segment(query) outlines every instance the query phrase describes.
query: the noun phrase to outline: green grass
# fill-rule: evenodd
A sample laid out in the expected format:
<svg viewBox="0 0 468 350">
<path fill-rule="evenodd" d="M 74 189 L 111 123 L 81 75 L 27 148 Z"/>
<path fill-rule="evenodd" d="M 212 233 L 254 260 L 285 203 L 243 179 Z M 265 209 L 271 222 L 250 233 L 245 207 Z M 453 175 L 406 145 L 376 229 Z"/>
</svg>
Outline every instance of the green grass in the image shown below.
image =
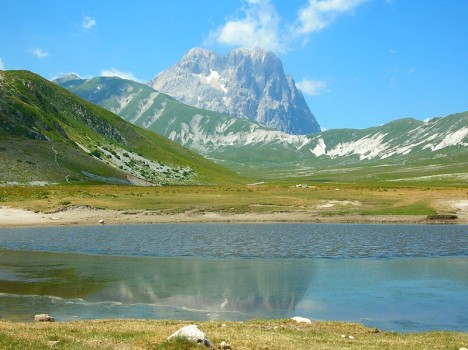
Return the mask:
<svg viewBox="0 0 468 350">
<path fill-rule="evenodd" d="M 49 211 L 68 205 L 86 205 L 94 207 L 126 211 L 150 210 L 168 214 L 185 212 L 200 213 L 212 212 L 233 213 L 263 213 L 308 211 L 312 214 L 321 216 L 366 215 L 428 215 L 447 212 L 447 209 L 442 206 L 444 202 L 466 200 L 467 188 L 437 188 L 397 187 L 391 188 L 356 186 L 322 185 L 306 188 L 297 188 L 293 185 L 281 184 L 266 184 L 253 186 L 238 185 L 224 186 L 183 186 L 149 187 L 98 185 L 70 185 L 41 187 L 21 186 L 0 187 L 0 205 L 30 209 L 36 211 Z"/>
<path fill-rule="evenodd" d="M 424 216 L 436 214 L 436 210 L 428 205 L 425 201 L 421 201 L 407 205 L 401 205 L 398 203 L 394 203 L 390 205 L 384 202 L 379 209 L 371 211 L 363 211 L 362 214 L 365 215 L 426 215 Z"/>
<path fill-rule="evenodd" d="M 138 177 L 160 184 L 203 184 L 242 183 L 246 181 L 236 174 L 159 135 L 131 124 L 114 114 L 80 98 L 64 89 L 30 72 L 24 71 L 3 71 L 2 76 L 0 110 L 0 159 L 4 165 L 0 172 L 0 183 L 14 181 L 22 182 L 26 181 L 73 182 L 108 182 L 108 178 L 126 179 L 127 173 L 119 169 L 116 164 L 106 164 L 102 149 L 117 150 L 127 154 L 138 154 L 147 160 L 168 166 L 183 174 L 178 177 L 170 172 L 156 175 L 156 180 L 151 177 L 153 172 L 139 171 Z M 84 176 L 85 172 L 96 175 L 94 179 Z M 179 168 L 190 168 L 191 172 L 182 173 Z M 83 146 L 90 151 L 86 152 L 77 145 Z M 28 154 L 20 153 L 21 149 L 27 150 Z M 134 162 L 128 162 L 129 166 L 134 167 Z M 100 155 L 101 160 L 92 155 Z"/>
<path fill-rule="evenodd" d="M 316 322 L 309 325 L 296 323 L 290 320 L 253 320 L 244 323 L 234 322 L 202 322 L 197 324 L 217 348 L 222 341 L 228 342 L 234 350 L 286 350 L 309 349 L 325 350 L 336 349 L 384 349 L 407 350 L 458 349 L 468 344 L 468 333 L 446 332 L 402 333 L 376 331 L 358 324 L 339 322 Z M 165 341 L 174 331 L 190 323 L 177 321 L 109 320 L 97 321 L 60 322 L 45 324 L 0 322 L 0 348 L 6 350 L 37 350 L 54 348 L 61 349 L 156 349 L 170 350 L 175 349 L 190 350 L 200 349 L 200 347 L 181 340 Z M 355 340 L 347 339 L 350 334 Z"/>
</svg>

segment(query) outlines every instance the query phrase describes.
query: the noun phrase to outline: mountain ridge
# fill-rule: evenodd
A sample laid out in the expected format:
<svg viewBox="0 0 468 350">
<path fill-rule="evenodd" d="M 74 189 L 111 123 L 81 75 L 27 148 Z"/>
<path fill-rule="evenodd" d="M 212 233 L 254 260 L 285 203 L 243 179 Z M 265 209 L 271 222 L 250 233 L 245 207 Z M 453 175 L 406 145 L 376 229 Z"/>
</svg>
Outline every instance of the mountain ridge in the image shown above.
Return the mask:
<svg viewBox="0 0 468 350">
<path fill-rule="evenodd" d="M 213 51 L 199 48 L 193 48 L 175 65 L 160 73 L 148 82 L 149 86 L 160 92 L 166 93 L 179 101 L 191 106 L 214 111 L 240 118 L 247 118 L 267 127 L 293 134 L 303 134 L 316 133 L 320 131 L 320 127 L 308 106 L 302 94 L 296 87 L 292 77 L 285 74 L 281 60 L 272 52 L 257 48 L 252 50 L 244 49 L 233 49 L 225 55 L 220 55 Z"/>
<path fill-rule="evenodd" d="M 123 109 L 127 112 L 122 117 L 144 127 L 159 133 L 235 171 L 255 177 L 257 171 L 269 176 L 267 172 L 275 172 L 280 168 L 283 174 L 289 170 L 288 176 L 308 170 L 358 165 L 398 164 L 405 161 L 421 159 L 449 159 L 454 154 L 463 163 L 468 156 L 466 149 L 468 142 L 468 112 L 461 113 L 425 122 L 409 118 L 393 121 L 384 125 L 365 129 L 337 129 L 309 135 L 292 135 L 260 125 L 244 118 L 235 118 L 219 113 L 208 111 L 185 105 L 162 93 L 158 93 L 159 102 L 149 103 L 147 98 L 140 99 L 138 94 L 133 94 L 133 99 L 127 98 L 133 91 L 146 90 L 147 96 L 157 92 L 142 84 L 116 78 L 100 77 L 93 80 L 102 90 L 114 86 L 113 101 L 116 106 L 121 98 L 134 106 L 145 105 L 147 109 L 135 119 L 132 115 L 136 112 L 127 106 Z M 79 86 L 85 86 L 84 79 L 78 87 L 72 88 L 74 92 L 83 93 Z M 108 103 L 109 99 L 100 102 Z"/>
</svg>

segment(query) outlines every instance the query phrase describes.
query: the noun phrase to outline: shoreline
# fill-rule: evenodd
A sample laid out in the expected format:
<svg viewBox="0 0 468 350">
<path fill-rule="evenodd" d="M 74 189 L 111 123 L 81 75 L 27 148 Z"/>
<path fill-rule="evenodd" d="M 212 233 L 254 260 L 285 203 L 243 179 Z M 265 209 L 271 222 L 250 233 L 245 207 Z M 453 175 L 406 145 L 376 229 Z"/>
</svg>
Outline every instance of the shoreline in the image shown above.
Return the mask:
<svg viewBox="0 0 468 350">
<path fill-rule="evenodd" d="M 468 224 L 468 217 L 463 215 L 451 220 L 430 220 L 424 215 L 345 215 L 323 216 L 315 211 L 301 210 L 286 212 L 270 212 L 258 213 L 254 212 L 238 213 L 208 212 L 186 212 L 169 214 L 157 211 L 141 210 L 119 210 L 101 209 L 85 206 L 69 206 L 53 212 L 35 212 L 24 209 L 5 207 L 0 207 L 0 228 L 19 227 L 46 227 L 69 226 L 120 225 L 143 224 L 212 223 L 231 223 L 236 224 L 249 223 L 253 224 L 282 223 L 326 223 L 349 224 Z"/>
</svg>

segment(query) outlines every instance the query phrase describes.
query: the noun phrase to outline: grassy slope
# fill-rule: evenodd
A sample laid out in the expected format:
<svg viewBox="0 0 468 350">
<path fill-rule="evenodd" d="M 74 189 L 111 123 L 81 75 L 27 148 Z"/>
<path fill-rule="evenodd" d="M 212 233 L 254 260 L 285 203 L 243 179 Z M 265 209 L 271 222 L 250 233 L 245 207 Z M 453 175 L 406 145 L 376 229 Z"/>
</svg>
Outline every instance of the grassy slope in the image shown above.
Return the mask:
<svg viewBox="0 0 468 350">
<path fill-rule="evenodd" d="M 217 348 L 222 341 L 229 343 L 234 350 L 257 350 L 338 349 L 394 349 L 408 350 L 425 349 L 429 350 L 458 349 L 468 344 L 468 334 L 451 332 L 433 332 L 404 334 L 391 332 L 377 332 L 358 324 L 339 322 L 316 322 L 310 325 L 296 323 L 290 320 L 254 320 L 245 323 L 231 322 L 206 322 L 198 323 L 200 328 Z M 190 350 L 200 349 L 200 346 L 181 341 L 167 342 L 166 338 L 180 328 L 189 323 L 177 321 L 107 320 L 100 321 L 62 322 L 43 324 L 0 322 L 0 348 L 5 350 L 28 349 L 35 350 L 55 348 L 60 349 L 167 349 Z M 347 339 L 351 335 L 353 340 Z"/>
<path fill-rule="evenodd" d="M 149 131 L 135 127 L 113 114 L 97 106 L 85 101 L 52 83 L 32 73 L 25 71 L 6 71 L 1 73 L 2 103 L 0 126 L 0 156 L 2 161 L 10 166 L 17 162 L 16 168 L 21 167 L 21 158 L 12 159 L 11 155 L 18 149 L 27 150 L 35 160 L 36 169 L 32 172 L 27 169 L 35 165 L 28 163 L 21 169 L 26 178 L 36 178 L 43 181 L 41 168 L 49 169 L 51 181 L 63 180 L 64 173 L 70 172 L 78 179 L 82 170 L 94 169 L 93 173 L 102 176 L 110 176 L 123 179 L 126 175 L 117 169 L 101 164 L 80 149 L 75 142 L 85 145 L 89 150 L 94 150 L 100 145 L 110 144 L 139 154 L 150 160 L 173 166 L 188 166 L 196 171 L 198 177 L 191 183 L 230 183 L 243 181 L 237 175 L 211 162 L 181 146 Z M 54 165 L 51 161 L 53 153 L 59 152 L 64 158 L 59 169 L 54 169 Z M 0 174 L 3 178 L 16 176 L 14 172 L 5 173 L 6 166 Z M 75 159 L 80 164 L 73 164 Z M 42 148 L 41 152 L 35 151 Z"/>
</svg>

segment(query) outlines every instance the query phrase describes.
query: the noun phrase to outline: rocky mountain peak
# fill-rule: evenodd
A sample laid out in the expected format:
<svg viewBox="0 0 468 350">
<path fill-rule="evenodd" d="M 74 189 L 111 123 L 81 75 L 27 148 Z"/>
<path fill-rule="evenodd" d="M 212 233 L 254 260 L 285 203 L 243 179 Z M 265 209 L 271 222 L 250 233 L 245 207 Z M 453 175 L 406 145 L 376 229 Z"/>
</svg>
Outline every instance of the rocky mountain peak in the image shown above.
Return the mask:
<svg viewBox="0 0 468 350">
<path fill-rule="evenodd" d="M 228 54 L 228 56 L 249 57 L 253 60 L 259 61 L 263 62 L 267 56 L 272 57 L 275 59 L 278 59 L 274 53 L 270 51 L 260 48 L 256 47 L 258 48 L 249 49 L 243 48 L 239 48 L 231 50 Z"/>
<path fill-rule="evenodd" d="M 260 48 L 256 48 L 251 50 L 242 48 L 232 50 L 225 55 L 220 55 L 213 51 L 200 48 L 193 48 L 176 65 L 162 72 L 147 84 L 159 91 L 172 96 L 182 102 L 197 107 L 212 110 L 240 118 L 248 118 L 266 126 L 292 134 L 306 134 L 319 132 L 320 128 L 303 97 L 296 87 L 293 79 L 284 73 L 282 62 L 274 53 Z"/>
<path fill-rule="evenodd" d="M 192 58 L 193 57 L 207 57 L 214 56 L 218 55 L 214 51 L 202 48 L 196 47 L 191 49 L 190 49 L 184 57 L 183 60 Z"/>
<path fill-rule="evenodd" d="M 58 82 L 63 83 L 70 81 L 76 80 L 80 80 L 81 78 L 80 76 L 75 73 L 70 73 L 65 75 L 64 75 L 55 80 Z"/>
</svg>

